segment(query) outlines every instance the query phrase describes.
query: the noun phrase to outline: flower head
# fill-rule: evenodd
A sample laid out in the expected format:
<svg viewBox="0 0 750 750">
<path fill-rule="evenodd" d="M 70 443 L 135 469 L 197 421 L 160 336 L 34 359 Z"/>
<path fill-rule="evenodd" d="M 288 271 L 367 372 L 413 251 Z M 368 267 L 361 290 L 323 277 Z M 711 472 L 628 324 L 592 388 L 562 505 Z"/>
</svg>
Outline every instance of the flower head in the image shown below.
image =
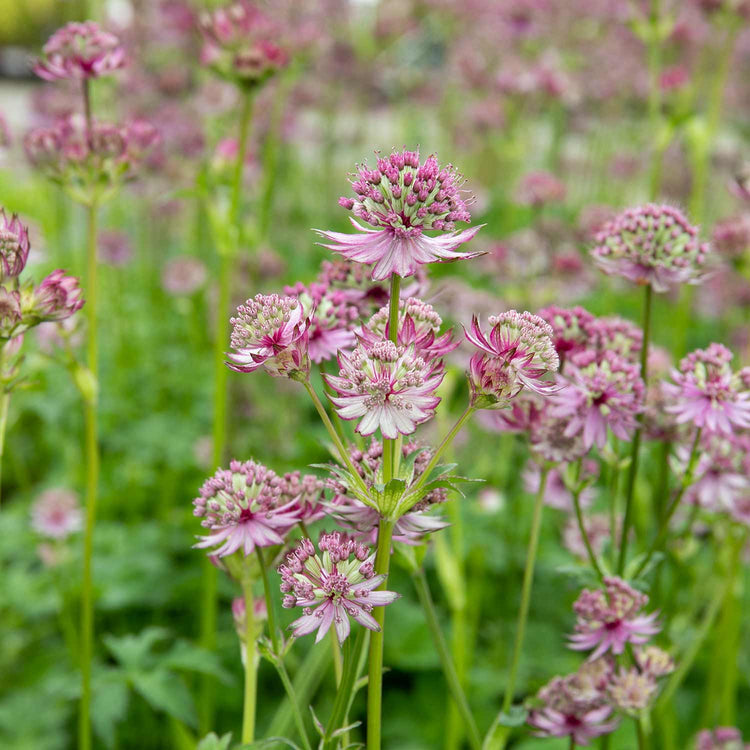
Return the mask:
<svg viewBox="0 0 750 750">
<path fill-rule="evenodd" d="M 550 409 L 551 414 L 569 420 L 564 434 L 571 436 L 581 433 L 584 446 L 587 450 L 594 444 L 601 448 L 605 445 L 608 427 L 619 439 L 628 440 L 636 426 L 636 416 L 643 408 L 644 385 L 639 373 L 639 367 L 629 363 L 612 351 L 607 351 L 599 358 L 595 352 L 586 351 L 572 357 L 566 370 L 566 380 L 559 379 L 568 386 L 552 396 L 553 405 Z"/>
<path fill-rule="evenodd" d="M 674 662 L 671 656 L 667 652 L 656 646 L 651 645 L 644 647 L 635 647 L 634 652 L 635 660 L 640 671 L 647 673 L 656 678 L 664 676 L 673 672 L 675 668 Z"/>
<path fill-rule="evenodd" d="M 8 290 L 4 286 L 0 286 L 0 338 L 7 339 L 13 337 L 17 333 L 22 321 L 22 316 L 21 301 L 19 292 L 15 290 Z"/>
<path fill-rule="evenodd" d="M 299 471 L 284 474 L 282 486 L 282 502 L 289 500 L 294 501 L 300 521 L 310 523 L 322 519 L 326 514 L 326 509 L 322 501 L 325 482 L 321 479 L 311 474 L 302 475 Z"/>
<path fill-rule="evenodd" d="M 640 207 L 628 209 L 606 225 L 596 236 L 596 245 L 592 251 L 593 258 L 605 273 L 621 276 L 637 284 L 650 284 L 655 292 L 664 292 L 674 285 L 682 283 L 699 283 L 710 247 L 698 240 L 698 229 L 690 224 L 680 210 L 668 205 L 647 204 Z"/>
<path fill-rule="evenodd" d="M 28 313 L 37 321 L 60 321 L 68 318 L 83 307 L 84 301 L 78 279 L 67 275 L 64 270 L 58 269 L 47 276 L 30 296 L 29 301 L 23 304 L 24 315 Z"/>
<path fill-rule="evenodd" d="M 695 750 L 748 750 L 750 745 L 743 742 L 742 735 L 739 729 L 732 727 L 718 727 L 713 730 L 704 730 L 699 733 L 696 739 Z"/>
<path fill-rule="evenodd" d="M 311 322 L 309 309 L 296 297 L 258 294 L 237 309 L 237 316 L 230 319 L 232 327 L 231 346 L 235 351 L 229 354 L 231 361 L 227 363 L 230 368 L 239 372 L 252 372 L 263 366 L 273 376 L 295 377 L 309 373 L 308 342 L 308 332 Z"/>
<path fill-rule="evenodd" d="M 462 179 L 452 166 L 441 167 L 433 154 L 420 164 L 419 151 L 404 151 L 377 158 L 376 170 L 362 164 L 351 184 L 356 198 L 340 198 L 340 205 L 374 228 L 366 228 L 351 218 L 352 224 L 361 234 L 349 234 L 319 231 L 320 235 L 331 243 L 324 246 L 354 261 L 374 265 L 371 276 L 375 280 L 383 280 L 395 274 L 403 277 L 415 274 L 419 265 L 474 257 L 480 253 L 460 252 L 457 248 L 474 237 L 480 227 L 455 232 L 455 221 L 469 222 L 471 217 L 461 193 Z M 443 236 L 433 237 L 426 235 L 427 230 L 443 232 Z"/>
<path fill-rule="evenodd" d="M 17 215 L 13 214 L 9 220 L 4 209 L 0 209 L 0 281 L 10 278 L 17 278 L 25 267 L 29 255 L 30 247 L 28 228 L 22 225 Z"/>
<path fill-rule="evenodd" d="M 195 548 L 213 548 L 209 554 L 221 557 L 230 555 L 239 550 L 247 557 L 257 548 L 283 544 L 284 535 L 300 520 L 296 500 L 289 500 L 282 495 L 284 481 L 271 470 L 253 461 L 232 461 L 229 470 L 219 468 L 213 477 L 207 479 L 194 502 L 194 515 L 203 519 L 200 524 L 210 532 L 199 540 Z"/>
<path fill-rule="evenodd" d="M 114 35 L 101 29 L 95 22 L 89 21 L 83 23 L 71 22 L 56 31 L 43 47 L 44 57 L 36 62 L 33 67 L 35 74 L 48 81 L 67 79 L 82 80 L 101 77 L 110 74 L 125 65 L 125 52 L 118 38 Z"/>
<path fill-rule="evenodd" d="M 539 207 L 549 203 L 559 203 L 565 200 L 566 192 L 565 185 L 551 173 L 543 171 L 535 171 L 524 176 L 518 188 L 516 199 L 521 204 L 535 207 Z"/>
<path fill-rule="evenodd" d="M 83 515 L 76 494 L 69 490 L 56 488 L 47 490 L 40 495 L 31 507 L 31 525 L 36 532 L 52 539 L 62 539 L 82 529 Z"/>
<path fill-rule="evenodd" d="M 577 614 L 576 631 L 570 638 L 571 646 L 574 650 L 585 650 L 594 649 L 589 659 L 594 660 L 609 651 L 617 655 L 622 654 L 628 642 L 638 646 L 647 643 L 651 636 L 659 632 L 660 628 L 655 621 L 658 614 L 641 615 L 640 611 L 648 602 L 648 597 L 632 588 L 622 579 L 615 577 L 604 577 L 605 590 L 584 590 L 574 604 L 574 610 Z"/>
<path fill-rule="evenodd" d="M 539 311 L 539 316 L 551 326 L 553 332 L 552 336 L 554 345 L 561 361 L 561 368 L 567 356 L 584 349 L 588 346 L 588 327 L 595 319 L 593 315 L 583 308 L 579 306 L 569 309 L 552 305 Z"/>
<path fill-rule="evenodd" d="M 326 381 L 338 395 L 329 397 L 341 419 L 360 419 L 355 431 L 365 436 L 374 433 L 379 427 L 384 438 L 394 439 L 400 434 L 412 434 L 418 425 L 432 417 L 440 398 L 434 395 L 443 378 L 441 367 L 426 362 L 416 351 L 414 345 L 406 347 L 398 346 L 389 340 L 382 339 L 373 343 L 361 341 L 350 355 L 340 352 L 338 357 L 339 375 L 326 375 Z"/>
<path fill-rule="evenodd" d="M 280 35 L 277 25 L 256 6 L 247 0 L 236 0 L 229 5 L 201 15 L 199 25 L 206 41 L 201 54 L 201 61 L 223 77 L 244 86 L 258 86 L 287 64 L 289 55 L 276 43 Z"/>
<path fill-rule="evenodd" d="M 380 626 L 371 614 L 373 607 L 389 605 L 400 596 L 396 592 L 376 590 L 385 580 L 387 576 L 374 574 L 374 554 L 364 545 L 339 532 L 321 535 L 318 545 L 321 554 L 316 554 L 315 547 L 309 539 L 301 540 L 295 550 L 286 556 L 286 563 L 279 567 L 284 608 L 303 607 L 304 615 L 289 625 L 296 637 L 317 631 L 316 642 L 321 641 L 333 624 L 339 643 L 343 643 L 350 633 L 349 617 L 373 631 L 380 631 Z"/>
<path fill-rule="evenodd" d="M 552 341 L 553 331 L 550 325 L 541 318 L 528 312 L 520 313 L 513 310 L 488 318 L 491 329 L 488 335 L 483 332 L 477 318 L 473 319 L 471 329 L 465 331 L 466 339 L 479 350 L 470 361 L 469 374 L 473 402 L 479 408 L 504 408 L 524 387 L 545 396 L 555 389 L 554 382 L 542 380 L 545 375 L 556 372 L 559 366 L 559 358 Z"/>
<path fill-rule="evenodd" d="M 609 695 L 612 701 L 617 708 L 627 713 L 635 713 L 650 706 L 658 687 L 654 676 L 648 672 L 642 672 L 636 668 L 626 669 L 622 667 L 617 673 L 612 676 L 609 688 Z"/>
<path fill-rule="evenodd" d="M 708 348 L 694 351 L 681 361 L 678 369 L 671 374 L 675 384 L 665 384 L 661 387 L 674 402 L 666 407 L 679 424 L 688 422 L 709 432 L 730 435 L 736 428 L 750 428 L 750 389 L 746 389 L 741 376 L 731 371 L 732 352 L 721 344 L 713 343 Z"/>
</svg>

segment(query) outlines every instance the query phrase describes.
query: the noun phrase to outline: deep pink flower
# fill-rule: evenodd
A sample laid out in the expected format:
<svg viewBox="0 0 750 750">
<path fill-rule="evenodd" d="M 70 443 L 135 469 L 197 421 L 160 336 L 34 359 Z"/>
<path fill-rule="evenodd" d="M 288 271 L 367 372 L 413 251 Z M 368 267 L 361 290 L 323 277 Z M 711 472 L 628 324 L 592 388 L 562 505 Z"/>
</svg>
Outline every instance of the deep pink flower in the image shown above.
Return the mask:
<svg viewBox="0 0 750 750">
<path fill-rule="evenodd" d="M 10 278 L 17 278 L 25 267 L 29 255 L 30 247 L 28 228 L 22 225 L 17 215 L 13 214 L 9 220 L 4 209 L 0 208 L 0 281 Z"/>
<path fill-rule="evenodd" d="M 472 239 L 481 227 L 455 232 L 455 221 L 469 222 L 471 217 L 461 193 L 461 177 L 452 166 L 441 167 L 433 154 L 420 164 L 418 151 L 394 152 L 387 158 L 378 158 L 376 170 L 360 165 L 356 178 L 351 183 L 357 198 L 341 198 L 339 203 L 374 228 L 365 227 L 351 218 L 358 235 L 315 230 L 330 243 L 323 246 L 359 263 L 374 264 L 372 280 L 384 280 L 395 274 L 403 277 L 415 274 L 419 265 L 474 257 L 482 253 L 458 251 L 458 247 Z M 441 236 L 432 237 L 424 233 L 433 230 L 445 233 Z"/>
<path fill-rule="evenodd" d="M 308 331 L 311 323 L 310 310 L 296 297 L 282 297 L 276 294 L 266 295 L 258 294 L 237 309 L 237 316 L 230 319 L 232 327 L 231 346 L 235 351 L 228 354 L 232 361 L 227 363 L 230 368 L 238 372 L 252 372 L 263 366 L 271 375 L 292 377 L 309 373 L 308 342 Z"/>
<path fill-rule="evenodd" d="M 648 597 L 632 588 L 623 579 L 616 577 L 604 577 L 605 591 L 584 589 L 574 604 L 574 610 L 577 614 L 576 631 L 570 638 L 571 643 L 570 647 L 575 650 L 593 650 L 588 659 L 593 660 L 610 651 L 616 655 L 623 654 L 626 644 L 641 645 L 647 643 L 651 637 L 659 632 L 660 628 L 656 622 L 657 612 L 646 615 L 639 614 L 641 609 L 648 603 Z"/>
<path fill-rule="evenodd" d="M 64 489 L 49 489 L 42 493 L 31 507 L 31 525 L 36 532 L 44 536 L 54 539 L 62 539 L 80 530 L 83 523 L 83 516 L 77 496 L 71 491 Z"/>
<path fill-rule="evenodd" d="M 283 480 L 271 470 L 253 461 L 231 461 L 229 470 L 219 468 L 213 477 L 207 479 L 201 488 L 199 497 L 194 500 L 194 515 L 203 519 L 201 525 L 209 531 L 194 547 L 202 549 L 211 548 L 210 555 L 220 557 L 231 555 L 240 549 L 245 556 L 252 554 L 256 547 L 265 547 L 283 544 L 285 534 L 300 520 L 296 500 L 290 500 L 283 495 Z"/>
<path fill-rule="evenodd" d="M 710 247 L 698 240 L 698 229 L 690 224 L 680 210 L 668 205 L 647 204 L 639 207 L 628 209 L 606 225 L 596 236 L 596 245 L 592 251 L 593 258 L 604 272 L 611 275 L 618 275 L 638 284 L 650 284 L 655 292 L 663 292 L 680 283 L 699 283 L 704 275 L 703 270 Z"/>
<path fill-rule="evenodd" d="M 629 363 L 612 351 L 606 351 L 599 359 L 594 352 L 583 352 L 571 358 L 566 370 L 566 379 L 559 379 L 568 386 L 552 396 L 551 415 L 569 420 L 564 434 L 571 436 L 581 433 L 584 446 L 587 450 L 595 444 L 600 448 L 605 445 L 608 427 L 619 439 L 628 440 L 636 427 L 636 416 L 643 408 L 644 385 L 639 373 L 639 367 Z"/>
<path fill-rule="evenodd" d="M 33 67 L 35 74 L 48 81 L 67 79 L 80 80 L 95 78 L 107 75 L 124 66 L 125 62 L 125 52 L 118 38 L 114 35 L 101 29 L 95 22 L 89 21 L 81 23 L 72 22 L 59 29 L 52 35 L 43 48 L 44 57 L 36 62 Z"/>
<path fill-rule="evenodd" d="M 588 343 L 588 325 L 594 321 L 594 316 L 586 310 L 579 306 L 569 309 L 563 308 L 553 305 L 540 310 L 538 315 L 550 325 L 553 331 L 552 337 L 555 348 L 560 358 L 562 369 L 566 357 L 578 351 L 584 350 Z"/>
<path fill-rule="evenodd" d="M 694 351 L 680 362 L 679 369 L 672 372 L 673 384 L 665 384 L 661 387 L 674 402 L 666 407 L 679 424 L 690 423 L 708 432 L 729 435 L 735 430 L 750 427 L 750 390 L 745 390 L 741 377 L 731 369 L 732 352 L 721 344 L 713 343 L 708 348 Z"/>
<path fill-rule="evenodd" d="M 466 339 L 479 350 L 470 361 L 469 374 L 473 402 L 477 408 L 503 408 L 524 388 L 546 396 L 556 389 L 555 382 L 542 379 L 548 374 L 556 372 L 559 366 L 559 358 L 552 342 L 553 331 L 550 325 L 541 318 L 528 312 L 520 313 L 512 310 L 488 319 L 491 329 L 487 336 L 482 330 L 478 318 L 473 317 L 471 329 L 465 331 Z"/>
<path fill-rule="evenodd" d="M 286 563 L 279 567 L 284 608 L 303 607 L 304 614 L 290 625 L 295 638 L 317 631 L 316 642 L 321 642 L 333 624 L 340 645 L 350 634 L 349 617 L 370 630 L 379 631 L 380 627 L 371 613 L 374 606 L 387 606 L 399 597 L 397 592 L 375 590 L 385 581 L 386 575 L 374 575 L 374 553 L 370 555 L 368 547 L 338 532 L 321 535 L 318 546 L 322 554 L 318 555 L 312 542 L 308 539 L 301 540 L 295 550 L 286 555 Z"/>
<path fill-rule="evenodd" d="M 33 292 L 32 315 L 40 319 L 50 321 L 60 321 L 69 317 L 82 308 L 84 304 L 82 292 L 77 277 L 67 276 L 64 270 L 58 269 L 47 276 Z"/>
<path fill-rule="evenodd" d="M 366 436 L 380 429 L 384 438 L 395 439 L 400 434 L 407 435 L 413 433 L 417 425 L 431 418 L 440 399 L 434 395 L 443 378 L 442 367 L 427 363 L 416 352 L 414 346 L 402 347 L 382 339 L 372 345 L 361 341 L 350 355 L 340 352 L 338 358 L 340 370 L 338 375 L 326 375 L 325 379 L 338 395 L 329 397 L 341 419 L 360 419 L 355 431 Z"/>
<path fill-rule="evenodd" d="M 326 516 L 326 508 L 323 502 L 323 493 L 325 486 L 325 482 L 314 475 L 308 474 L 303 476 L 298 470 L 284 475 L 282 482 L 282 494 L 283 502 L 290 500 L 294 501 L 300 521 L 308 524 L 321 519 Z"/>
</svg>

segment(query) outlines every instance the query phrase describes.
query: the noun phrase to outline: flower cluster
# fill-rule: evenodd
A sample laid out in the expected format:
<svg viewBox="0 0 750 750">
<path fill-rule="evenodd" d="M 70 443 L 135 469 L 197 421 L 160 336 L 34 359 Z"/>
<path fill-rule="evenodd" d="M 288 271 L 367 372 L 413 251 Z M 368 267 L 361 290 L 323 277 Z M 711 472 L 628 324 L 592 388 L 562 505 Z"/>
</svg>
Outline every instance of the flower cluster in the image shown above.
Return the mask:
<svg viewBox="0 0 750 750">
<path fill-rule="evenodd" d="M 503 408 L 524 388 L 543 395 L 551 393 L 554 389 L 554 382 L 542 379 L 547 375 L 558 371 L 559 359 L 552 342 L 552 327 L 539 317 L 528 312 L 520 313 L 512 310 L 487 319 L 491 329 L 488 335 L 482 331 L 478 318 L 474 317 L 470 330 L 465 330 L 467 341 L 479 350 L 472 356 L 469 367 L 469 379 L 472 392 L 472 404 L 477 408 Z"/>
<path fill-rule="evenodd" d="M 210 554 L 219 557 L 229 556 L 240 550 L 245 557 L 251 555 L 256 547 L 265 547 L 283 544 L 285 534 L 299 521 L 299 511 L 296 498 L 290 499 L 282 493 L 286 484 L 275 472 L 251 460 L 246 462 L 232 461 L 229 469 L 218 469 L 213 477 L 207 479 L 194 502 L 194 515 L 202 519 L 201 525 L 209 531 L 194 547 L 203 549 L 210 548 Z"/>
<path fill-rule="evenodd" d="M 416 274 L 418 265 L 474 257 L 480 253 L 458 251 L 458 247 L 472 239 L 480 227 L 455 232 L 455 222 L 469 222 L 471 217 L 461 193 L 461 178 L 452 166 L 441 167 L 433 154 L 420 164 L 419 151 L 404 151 L 378 158 L 375 170 L 363 164 L 351 184 L 357 198 L 341 198 L 339 203 L 373 228 L 366 228 L 353 219 L 352 224 L 360 233 L 356 234 L 322 231 L 318 233 L 329 243 L 325 247 L 359 263 L 374 264 L 371 277 L 375 280 L 387 279 L 394 274 L 404 277 Z M 442 236 L 433 237 L 424 233 L 431 230 L 443 232 Z"/>
<path fill-rule="evenodd" d="M 71 22 L 55 32 L 43 47 L 44 57 L 34 64 L 33 69 L 38 76 L 48 81 L 65 80 L 83 80 L 105 76 L 124 66 L 125 62 L 125 51 L 118 38 L 114 35 L 101 29 L 95 22 L 89 21 L 83 23 Z"/>
<path fill-rule="evenodd" d="M 691 225 L 678 209 L 667 205 L 648 204 L 643 206 L 629 209 L 604 226 L 596 236 L 596 245 L 592 251 L 593 258 L 605 273 L 621 276 L 637 284 L 648 284 L 657 292 L 663 292 L 680 283 L 697 283 L 701 280 L 709 251 L 708 245 L 699 241 L 697 228 Z"/>
<path fill-rule="evenodd" d="M 695 746 L 695 750 L 750 750 L 750 743 L 744 743 L 740 730 L 733 727 L 718 727 L 713 730 L 704 730 L 699 733 L 696 739 Z"/>
<path fill-rule="evenodd" d="M 199 25 L 205 41 L 200 60 L 222 77 L 245 87 L 254 87 L 261 84 L 288 63 L 288 53 L 278 44 L 279 32 L 277 25 L 256 6 L 247 0 L 237 0 L 229 5 L 201 15 Z"/>
<path fill-rule="evenodd" d="M 550 203 L 558 203 L 564 201 L 566 194 L 565 185 L 549 172 L 539 171 L 526 174 L 521 181 L 516 196 L 518 203 L 538 208 Z"/>
<path fill-rule="evenodd" d="M 240 372 L 252 372 L 262 367 L 274 376 L 303 377 L 309 373 L 308 332 L 311 324 L 310 309 L 297 297 L 258 294 L 237 309 L 237 315 L 229 320 L 232 327 L 231 344 L 234 351 L 229 354 L 231 362 L 227 363 L 231 369 Z"/>
<path fill-rule="evenodd" d="M 370 630 L 379 631 L 380 626 L 371 614 L 373 607 L 389 605 L 400 596 L 392 591 L 376 590 L 386 579 L 386 575 L 374 575 L 374 556 L 367 547 L 339 532 L 321 534 L 318 546 L 321 554 L 317 554 L 313 543 L 308 539 L 301 540 L 295 549 L 287 555 L 279 570 L 282 579 L 281 590 L 284 595 L 283 604 L 284 608 L 303 607 L 304 615 L 289 625 L 296 638 L 317 631 L 316 642 L 322 640 L 333 624 L 339 643 L 343 643 L 350 633 L 349 617 Z"/>
<path fill-rule="evenodd" d="M 69 490 L 55 488 L 47 490 L 40 495 L 31 507 L 31 527 L 40 535 L 55 540 L 61 540 L 80 530 L 83 524 L 83 516 L 77 496 Z"/>
</svg>

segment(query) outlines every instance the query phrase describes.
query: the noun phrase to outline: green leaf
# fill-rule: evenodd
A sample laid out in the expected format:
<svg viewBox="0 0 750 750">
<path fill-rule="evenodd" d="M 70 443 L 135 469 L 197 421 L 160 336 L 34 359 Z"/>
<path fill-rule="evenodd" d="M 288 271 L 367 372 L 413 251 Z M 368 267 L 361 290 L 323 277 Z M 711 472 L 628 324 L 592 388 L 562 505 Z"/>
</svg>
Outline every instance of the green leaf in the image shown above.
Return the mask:
<svg viewBox="0 0 750 750">
<path fill-rule="evenodd" d="M 129 691 L 126 674 L 123 670 L 116 668 L 110 668 L 105 671 L 95 674 L 92 683 L 92 708 L 91 717 L 94 729 L 106 747 L 114 747 L 116 738 L 115 729 L 116 725 L 126 717 L 129 700 Z"/>
<path fill-rule="evenodd" d="M 134 670 L 146 670 L 154 665 L 155 657 L 151 652 L 154 645 L 168 637 L 170 631 L 161 627 L 151 627 L 145 629 L 138 634 L 130 634 L 120 637 L 109 635 L 103 637 L 104 643 L 119 663 L 129 671 Z"/>
<path fill-rule="evenodd" d="M 296 750 L 300 750 L 299 746 L 294 743 L 289 739 L 281 737 L 271 737 L 256 741 L 250 744 L 245 744 L 238 746 L 237 750 L 261 750 L 267 748 L 287 747 Z"/>
<path fill-rule="evenodd" d="M 198 744 L 196 750 L 229 750 L 232 735 L 229 732 L 221 737 L 212 732 L 202 739 Z"/>
<path fill-rule="evenodd" d="M 232 684 L 233 680 L 232 675 L 223 668 L 215 653 L 207 650 L 183 640 L 178 640 L 169 651 L 158 659 L 159 665 L 173 669 L 197 672 L 214 676 L 227 685 Z"/>
<path fill-rule="evenodd" d="M 169 715 L 182 721 L 192 727 L 197 725 L 194 704 L 190 693 L 181 678 L 164 670 L 160 669 L 150 672 L 140 672 L 129 675 L 134 688 L 153 709 L 163 711 Z"/>
</svg>

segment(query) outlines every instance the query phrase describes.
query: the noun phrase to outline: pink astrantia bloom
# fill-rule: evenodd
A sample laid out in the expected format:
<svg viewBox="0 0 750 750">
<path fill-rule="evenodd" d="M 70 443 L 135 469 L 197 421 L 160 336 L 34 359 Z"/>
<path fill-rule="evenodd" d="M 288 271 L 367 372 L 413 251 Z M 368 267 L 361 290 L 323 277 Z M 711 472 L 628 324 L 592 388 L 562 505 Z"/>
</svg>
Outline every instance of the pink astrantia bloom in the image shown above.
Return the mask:
<svg viewBox="0 0 750 750">
<path fill-rule="evenodd" d="M 327 382 L 338 395 L 328 396 L 340 417 L 347 420 L 360 419 L 355 431 L 365 436 L 381 430 L 383 437 L 390 439 L 413 433 L 417 426 L 432 417 L 441 398 L 434 395 L 443 378 L 442 368 L 436 363 L 429 364 L 416 353 L 414 345 L 408 347 L 398 346 L 389 340 L 382 340 L 369 344 L 361 341 L 350 355 L 341 352 L 338 357 L 339 375 L 325 375 Z"/>
<path fill-rule="evenodd" d="M 53 321 L 60 321 L 68 318 L 83 307 L 84 301 L 78 278 L 67 276 L 64 270 L 58 269 L 47 276 L 32 293 L 28 311 L 31 315 L 40 320 Z"/>
<path fill-rule="evenodd" d="M 30 249 L 28 229 L 22 225 L 17 215 L 13 214 L 9 220 L 4 209 L 0 209 L 0 282 L 9 278 L 17 278 L 23 270 L 26 264 Z"/>
<path fill-rule="evenodd" d="M 440 336 L 442 319 L 431 305 L 411 296 L 410 298 L 400 300 L 398 326 L 398 345 L 406 347 L 413 345 L 418 355 L 431 362 L 437 358 L 441 358 L 459 346 L 459 342 L 453 340 L 451 329 Z M 365 342 L 373 343 L 388 336 L 389 307 L 382 307 L 367 323 L 360 332 L 361 337 Z"/>
<path fill-rule="evenodd" d="M 576 631 L 570 638 L 571 643 L 570 647 L 575 650 L 594 650 L 588 659 L 593 660 L 610 651 L 616 655 L 622 654 L 627 644 L 640 645 L 647 643 L 661 629 L 656 623 L 657 613 L 645 615 L 638 613 L 648 602 L 648 597 L 632 588 L 623 580 L 617 577 L 604 577 L 605 590 L 584 590 L 574 604 L 574 610 L 577 614 Z"/>
<path fill-rule="evenodd" d="M 44 57 L 34 64 L 33 69 L 38 76 L 48 81 L 67 79 L 83 80 L 105 76 L 124 66 L 125 62 L 125 52 L 118 38 L 114 35 L 101 29 L 95 22 L 88 21 L 83 23 L 71 22 L 56 31 L 43 47 Z"/>
<path fill-rule="evenodd" d="M 552 305 L 539 311 L 539 316 L 551 325 L 553 332 L 552 338 L 555 348 L 560 358 L 562 368 L 567 357 L 576 352 L 584 350 L 588 343 L 588 337 L 587 326 L 594 321 L 594 316 L 582 307 L 578 306 L 568 309 Z"/>
<path fill-rule="evenodd" d="M 613 704 L 621 711 L 633 715 L 651 705 L 658 689 L 657 683 L 654 675 L 646 671 L 642 671 L 634 667 L 627 669 L 622 667 L 612 676 L 609 686 L 609 696 Z"/>
<path fill-rule="evenodd" d="M 236 0 L 229 5 L 201 15 L 199 25 L 206 41 L 201 52 L 201 62 L 223 77 L 244 86 L 253 87 L 262 83 L 288 63 L 288 54 L 277 44 L 280 34 L 277 25 L 255 5 L 247 0 Z"/>
<path fill-rule="evenodd" d="M 309 306 L 304 305 L 297 297 L 258 294 L 237 309 L 237 316 L 230 319 L 232 327 L 231 344 L 234 351 L 229 354 L 231 361 L 227 363 L 230 368 L 238 372 L 252 372 L 263 366 L 273 376 L 295 377 L 309 373 L 308 342 L 308 332 L 311 322 Z"/>
<path fill-rule="evenodd" d="M 608 703 L 606 692 L 612 672 L 612 665 L 605 659 L 599 659 L 584 664 L 576 673 L 562 677 L 555 677 L 539 691 L 537 697 L 543 706 L 530 711 L 528 722 L 536 731 L 537 736 L 548 737 L 571 737 L 576 745 L 587 746 L 592 739 L 610 733 L 616 729 L 618 723 L 617 719 L 608 721 L 612 713 L 612 707 Z"/>
<path fill-rule="evenodd" d="M 289 625 L 295 637 L 309 634 L 317 630 L 316 643 L 321 641 L 333 625 L 340 645 L 350 634 L 349 617 L 370 630 L 379 631 L 380 627 L 371 613 L 374 606 L 387 606 L 399 597 L 397 592 L 375 590 L 385 581 L 386 575 L 374 575 L 374 553 L 370 555 L 368 547 L 339 532 L 321 535 L 318 547 L 322 554 L 318 555 L 312 542 L 307 538 L 300 541 L 295 550 L 286 556 L 286 563 L 280 566 L 281 590 L 284 595 L 282 604 L 286 608 L 303 607 L 304 615 Z"/>
<path fill-rule="evenodd" d="M 63 489 L 49 489 L 42 493 L 32 506 L 31 511 L 31 524 L 34 531 L 46 537 L 58 540 L 63 539 L 82 528 L 83 516 L 77 497 L 73 492 Z"/>
<path fill-rule="evenodd" d="M 365 165 L 360 166 L 352 185 L 356 198 L 340 198 L 340 205 L 374 228 L 368 228 L 351 219 L 359 234 L 317 231 L 329 243 L 323 246 L 359 263 L 374 264 L 372 280 L 384 280 L 395 274 L 404 277 L 415 274 L 419 265 L 474 257 L 482 253 L 462 252 L 456 248 L 474 238 L 480 227 L 456 232 L 455 221 L 469 222 L 471 217 L 461 191 L 462 179 L 452 166 L 441 167 L 433 154 L 420 165 L 419 152 L 404 151 L 377 158 L 377 169 L 370 169 Z M 432 230 L 442 232 L 442 236 L 433 237 L 424 233 Z"/>
<path fill-rule="evenodd" d="M 346 292 L 318 282 L 314 282 L 308 286 L 299 283 L 293 287 L 286 287 L 285 293 L 298 296 L 303 303 L 312 307 L 311 321 L 308 333 L 308 353 L 311 361 L 317 364 L 332 359 L 339 351 L 352 348 L 356 343 L 354 328 L 359 317 L 359 308 L 351 303 Z"/>
<path fill-rule="evenodd" d="M 271 470 L 253 461 L 232 461 L 229 470 L 218 469 L 213 477 L 207 479 L 201 488 L 199 497 L 194 500 L 194 515 L 203 519 L 200 524 L 210 532 L 194 546 L 201 549 L 211 548 L 210 555 L 220 557 L 231 555 L 239 550 L 247 557 L 257 548 L 282 544 L 286 533 L 299 521 L 299 515 L 296 500 L 290 500 L 283 495 L 283 480 Z"/>
<path fill-rule="evenodd" d="M 0 338 L 9 339 L 19 332 L 22 322 L 22 316 L 21 301 L 19 292 L 15 290 L 8 290 L 4 286 L 0 286 Z"/>
<path fill-rule="evenodd" d="M 470 330 L 465 330 L 466 339 L 479 350 L 470 360 L 469 376 L 472 393 L 472 401 L 477 408 L 504 408 L 521 390 L 525 388 L 545 396 L 558 388 L 554 382 L 543 379 L 547 374 L 557 372 L 559 365 L 559 358 L 552 341 L 553 329 L 543 319 L 528 312 L 519 313 L 513 310 L 488 318 L 491 329 L 487 336 L 482 330 L 478 318 L 474 317 Z"/>
<path fill-rule="evenodd" d="M 381 517 L 379 512 L 351 495 L 346 486 L 337 479 L 329 483 L 334 493 L 332 501 L 328 505 L 328 512 L 359 540 L 371 544 L 376 544 Z M 442 517 L 427 513 L 434 506 L 447 500 L 447 491 L 442 487 L 431 491 L 396 521 L 393 531 L 393 540 L 408 544 L 419 544 L 427 534 L 443 529 L 449 525 Z M 361 450 L 354 446 L 349 449 L 352 462 L 368 489 L 382 482 L 382 468 L 383 444 L 373 438 L 365 450 Z M 433 455 L 431 450 L 422 448 L 415 441 L 402 445 L 402 459 L 404 463 L 413 457 L 413 472 L 410 483 L 417 481 L 424 471 Z"/>
<path fill-rule="evenodd" d="M 327 512 L 323 500 L 323 493 L 325 486 L 325 482 L 314 475 L 309 474 L 303 475 L 298 471 L 284 474 L 282 486 L 282 503 L 289 499 L 294 500 L 297 510 L 297 514 L 300 521 L 307 524 L 324 518 Z"/>
<path fill-rule="evenodd" d="M 745 744 L 739 729 L 732 727 L 718 727 L 713 730 L 702 730 L 698 735 L 696 739 L 695 750 L 750 750 L 750 744 Z"/>
<path fill-rule="evenodd" d="M 552 396 L 553 402 L 550 412 L 555 416 L 567 419 L 568 423 L 564 433 L 570 436 L 581 433 L 584 445 L 587 450 L 595 444 L 600 448 L 605 445 L 608 427 L 619 439 L 628 440 L 637 426 L 636 417 L 643 409 L 644 385 L 637 366 L 629 363 L 612 351 L 607 351 L 599 359 L 594 352 L 587 351 L 574 356 L 568 365 L 565 380 L 559 379 L 568 386 Z"/>
<path fill-rule="evenodd" d="M 530 172 L 523 177 L 517 191 L 516 199 L 520 204 L 538 208 L 549 203 L 559 203 L 565 200 L 566 192 L 565 185 L 551 173 L 543 171 Z"/>
<path fill-rule="evenodd" d="M 730 363 L 734 354 L 721 344 L 713 343 L 706 349 L 694 351 L 681 361 L 678 369 L 671 374 L 675 384 L 663 384 L 663 389 L 675 402 L 665 408 L 674 415 L 678 424 L 689 423 L 708 432 L 729 435 L 736 430 L 750 427 L 750 390 L 746 389 L 741 376 L 733 372 Z"/>
<path fill-rule="evenodd" d="M 690 224 L 680 210 L 668 205 L 648 204 L 627 210 L 605 225 L 596 237 L 592 255 L 595 261 L 606 274 L 621 276 L 637 284 L 650 284 L 655 292 L 664 292 L 675 285 L 683 283 L 699 283 L 704 275 L 703 270 L 710 247 L 698 240 L 698 229 Z"/>
</svg>

